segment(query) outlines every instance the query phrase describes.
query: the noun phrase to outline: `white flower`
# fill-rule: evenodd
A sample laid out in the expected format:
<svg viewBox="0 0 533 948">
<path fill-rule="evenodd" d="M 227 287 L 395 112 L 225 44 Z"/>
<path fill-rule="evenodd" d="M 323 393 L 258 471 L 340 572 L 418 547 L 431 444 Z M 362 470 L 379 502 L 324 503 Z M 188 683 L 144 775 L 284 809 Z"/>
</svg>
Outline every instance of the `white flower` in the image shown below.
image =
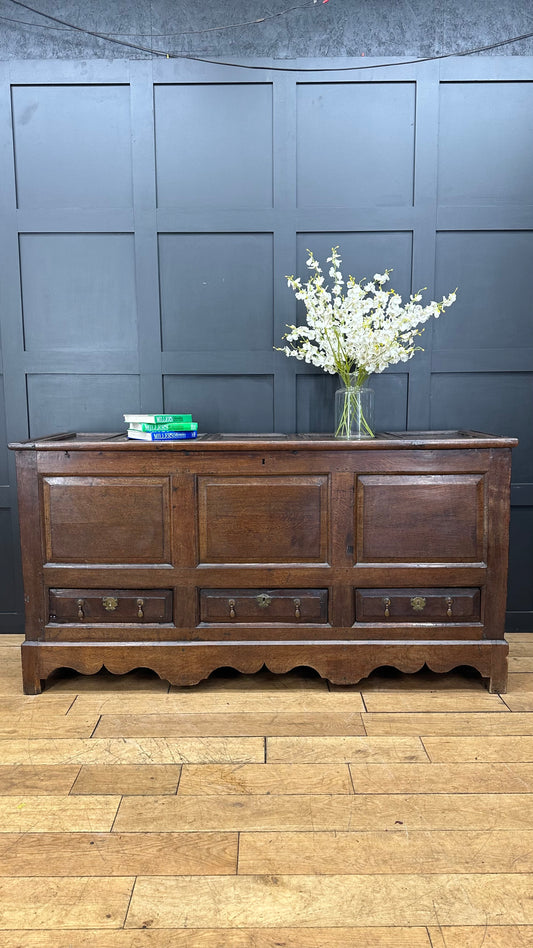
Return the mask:
<svg viewBox="0 0 533 948">
<path fill-rule="evenodd" d="M 350 276 L 345 284 L 340 268 L 341 258 L 336 246 L 326 261 L 331 264 L 329 275 L 335 282 L 330 291 L 324 284 L 324 279 L 320 265 L 310 250 L 306 266 L 314 272 L 303 286 L 300 278 L 287 277 L 288 286 L 294 290 L 296 299 L 304 301 L 307 315 L 305 326 L 288 326 L 289 331 L 284 338 L 288 344 L 278 350 L 318 367 L 331 374 L 339 374 L 345 382 L 355 370 L 361 383 L 372 373 L 380 373 L 389 365 L 409 360 L 420 347 L 414 344 L 416 337 L 424 330 L 420 326 L 432 316 L 436 318 L 455 301 L 457 293 L 453 292 L 439 302 L 432 301 L 424 307 L 420 303 L 422 299 L 422 290 L 412 295 L 404 306 L 401 296 L 392 289 L 384 291 L 383 286 L 390 279 L 388 270 L 362 285 Z"/>
</svg>

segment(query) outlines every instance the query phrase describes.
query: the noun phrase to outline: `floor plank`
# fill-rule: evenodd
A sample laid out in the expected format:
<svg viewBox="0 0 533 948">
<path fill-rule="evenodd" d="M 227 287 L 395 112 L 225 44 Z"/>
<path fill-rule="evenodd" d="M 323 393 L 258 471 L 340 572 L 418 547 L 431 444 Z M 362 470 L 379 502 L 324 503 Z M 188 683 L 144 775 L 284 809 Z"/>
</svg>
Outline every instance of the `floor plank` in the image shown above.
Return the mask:
<svg viewBox="0 0 533 948">
<path fill-rule="evenodd" d="M 533 944 L 533 926 L 516 926 L 500 925 L 492 927 L 483 926 L 475 927 L 443 927 L 439 929 L 430 926 L 429 931 L 431 939 L 432 948 L 530 948 Z"/>
<path fill-rule="evenodd" d="M 460 762 L 464 761 L 501 762 L 533 762 L 533 737 L 522 737 L 518 736 L 504 737 L 484 736 L 483 739 L 463 737 L 424 737 L 423 743 L 432 762 Z"/>
<path fill-rule="evenodd" d="M 0 753 L 2 741 L 10 738 L 29 739 L 37 735 L 42 739 L 49 737 L 56 740 L 68 738 L 90 738 L 97 725 L 100 715 L 91 713 L 73 715 L 50 713 L 46 707 L 42 708 L 32 707 L 29 711 L 25 710 L 17 715 L 11 715 L 5 718 L 0 718 Z"/>
<path fill-rule="evenodd" d="M 353 761 L 398 762 L 422 762 L 428 759 L 419 738 L 411 737 L 392 738 L 388 737 L 318 737 L 271 737 L 267 739 L 266 750 L 268 763 L 288 763 L 297 761 L 301 763 L 348 763 Z"/>
<path fill-rule="evenodd" d="M 75 762 L 79 764 L 121 764 L 208 762 L 259 762 L 264 760 L 264 742 L 262 738 L 219 738 L 178 739 L 153 738 L 137 739 L 71 739 L 57 740 L 37 738 L 31 741 L 14 739 L 2 741 L 0 747 L 1 760 L 5 763 L 29 763 L 45 765 Z"/>
<path fill-rule="evenodd" d="M 25 929 L 73 929 L 85 926 L 104 929 L 121 928 L 127 911 L 134 882 L 131 878 L 71 878 L 52 877 L 31 879 L 31 885 L 22 885 L 20 877 L 12 878 L 0 878 L 0 929 L 19 929 L 23 923 Z"/>
<path fill-rule="evenodd" d="M 349 764 L 355 793 L 359 794 L 382 793 L 456 793 L 460 794 L 479 793 L 503 794 L 533 792 L 533 763 L 431 763 L 427 762 L 423 764 Z"/>
<path fill-rule="evenodd" d="M 49 876 L 51 864 L 59 876 L 97 876 L 178 875 L 188 874 L 201 875 L 234 874 L 236 870 L 238 841 L 237 834 L 206 833 L 177 833 L 150 834 L 138 833 L 51 832 L 43 833 L 28 832 L 16 834 L 0 832 L 0 876 L 27 877 Z"/>
<path fill-rule="evenodd" d="M 514 735 L 533 736 L 533 716 L 529 714 L 480 712 L 474 713 L 463 713 L 455 711 L 448 713 L 370 713 L 363 715 L 363 721 L 366 732 L 370 737 L 391 735 L 452 736 L 469 736 L 476 735 L 500 736 Z"/>
<path fill-rule="evenodd" d="M 10 765 L 0 765 L 0 795 L 53 795 L 68 794 L 75 781 L 80 769 L 77 765 L 63 765 L 43 767 L 30 764 L 24 765 L 14 764 Z"/>
<path fill-rule="evenodd" d="M 517 693 L 518 692 L 525 692 L 533 694 L 533 672 L 526 673 L 515 672 L 508 675 L 508 688 L 507 693 L 502 697 L 505 702 L 509 696 Z"/>
<path fill-rule="evenodd" d="M 533 831 L 445 831 L 414 831 L 398 829 L 394 832 L 317 832 L 241 833 L 239 851 L 239 874 L 312 875 L 333 874 L 387 874 L 440 873 L 449 874 L 472 873 L 533 873 Z"/>
<path fill-rule="evenodd" d="M 224 877 L 139 878 L 136 883 L 126 921 L 126 928 L 149 926 L 155 928 L 192 926 L 228 928 L 256 926 L 260 927 L 292 925 L 304 928 L 319 926 L 416 926 L 441 924 L 471 925 L 498 924 L 504 916 L 510 924 L 529 924 L 533 923 L 532 875 L 492 875 L 381 875 L 379 886 L 370 886 L 367 875 L 315 876 L 279 876 L 275 875 Z"/>
<path fill-rule="evenodd" d="M 458 710 L 458 704 L 457 695 L 446 691 L 432 692 L 423 692 L 395 693 L 375 693 L 363 694 L 367 712 L 454 712 Z M 470 694 L 463 694 L 460 701 L 462 713 L 471 712 L 507 712 L 508 708 L 500 696 L 491 694 L 486 691 L 474 692 Z"/>
<path fill-rule="evenodd" d="M 178 795 L 261 794 L 353 794 L 353 789 L 348 765 L 300 764 L 289 764 L 199 765 L 185 764 L 182 768 L 182 774 L 178 791 Z"/>
<path fill-rule="evenodd" d="M 165 794 L 175 794 L 180 780 L 182 766 L 178 764 L 160 765 L 141 764 L 137 765 L 120 765 L 105 764 L 101 765 L 82 765 L 70 792 L 74 794 L 115 794 L 126 795 Z"/>
<path fill-rule="evenodd" d="M 507 705 L 511 711 L 516 713 L 533 711 L 533 691 L 531 692 L 519 692 L 505 695 L 505 700 Z"/>
<path fill-rule="evenodd" d="M 323 712 L 295 712 L 274 712 L 171 714 L 143 714 L 101 715 L 94 737 L 146 737 L 217 736 L 322 735 L 365 735 L 360 713 Z"/>
<path fill-rule="evenodd" d="M 308 691 L 302 688 L 283 691 L 263 690 L 258 686 L 256 690 L 217 689 L 208 692 L 196 690 L 196 686 L 179 692 L 172 691 L 168 694 L 149 694 L 134 692 L 115 694 L 107 692 L 76 695 L 74 707 L 85 712 L 95 712 L 108 715 L 123 714 L 163 714 L 274 713 L 324 713 L 341 712 L 349 714 L 366 710 L 359 691 L 332 693 L 325 688 L 319 689 L 314 687 Z"/>
<path fill-rule="evenodd" d="M 110 931 L 106 932 L 81 930 L 65 933 L 57 930 L 53 931 L 0 933 L 0 948 L 432 948 L 426 928 L 335 927 L 331 928 L 264 928 L 200 930 L 182 929 L 132 929 L 128 931 Z"/>
<path fill-rule="evenodd" d="M 419 794 L 330 795 L 325 797 L 318 795 L 236 795 L 205 797 L 182 796 L 146 797 L 127 797 L 122 800 L 113 831 L 126 832 L 254 831 L 260 832 L 281 831 L 305 832 L 330 830 L 343 831 L 390 831 L 403 827 L 405 832 L 419 830 L 475 830 L 498 829 L 527 831 L 533 824 L 533 797 L 529 794 Z"/>
<path fill-rule="evenodd" d="M 18 833 L 34 832 L 41 833 L 57 830 L 63 833 L 74 832 L 105 832 L 110 830 L 116 815 L 120 800 L 119 796 L 83 797 L 61 796 L 30 796 L 25 794 L 20 797 L 14 796 L 0 797 L 0 833 L 16 831 Z"/>
</svg>

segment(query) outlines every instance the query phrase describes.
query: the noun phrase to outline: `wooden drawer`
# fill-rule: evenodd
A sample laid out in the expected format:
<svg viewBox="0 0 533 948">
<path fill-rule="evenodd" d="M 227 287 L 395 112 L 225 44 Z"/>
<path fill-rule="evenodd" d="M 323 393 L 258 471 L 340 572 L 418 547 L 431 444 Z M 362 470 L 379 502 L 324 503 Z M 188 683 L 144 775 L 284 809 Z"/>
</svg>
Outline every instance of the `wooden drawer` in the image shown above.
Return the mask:
<svg viewBox="0 0 533 948">
<path fill-rule="evenodd" d="M 166 623 L 172 621 L 172 590 L 154 589 L 49 589 L 49 622 L 84 623 Z"/>
<path fill-rule="evenodd" d="M 413 588 L 393 589 L 382 588 L 378 589 L 355 589 L 356 622 L 374 622 L 378 621 L 391 622 L 451 622 L 478 621 L 480 617 L 480 590 L 476 588 Z"/>
<path fill-rule="evenodd" d="M 272 622 L 285 623 L 327 623 L 328 590 L 323 589 L 203 589 L 200 592 L 200 620 L 206 623 L 235 622 L 268 623 Z"/>
</svg>

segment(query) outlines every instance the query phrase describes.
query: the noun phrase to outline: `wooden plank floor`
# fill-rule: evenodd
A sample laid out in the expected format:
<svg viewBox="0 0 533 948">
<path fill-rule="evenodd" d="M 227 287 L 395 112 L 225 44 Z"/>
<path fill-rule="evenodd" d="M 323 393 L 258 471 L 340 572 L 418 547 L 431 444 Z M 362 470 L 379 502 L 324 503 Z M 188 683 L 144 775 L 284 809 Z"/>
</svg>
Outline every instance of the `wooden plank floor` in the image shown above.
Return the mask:
<svg viewBox="0 0 533 948">
<path fill-rule="evenodd" d="M 331 687 L 311 671 L 299 670 L 282 677 L 221 672 L 194 688 L 175 688 L 143 670 L 116 678 L 104 672 L 88 678 L 66 671 L 55 673 L 41 696 L 21 695 L 19 636 L 0 636 L 0 948 L 532 948 L 533 932 L 533 634 L 511 635 L 510 688 L 506 696 L 490 695 L 478 674 L 466 668 L 441 676 L 426 671 L 410 676 L 383 669 L 353 687 Z"/>
</svg>

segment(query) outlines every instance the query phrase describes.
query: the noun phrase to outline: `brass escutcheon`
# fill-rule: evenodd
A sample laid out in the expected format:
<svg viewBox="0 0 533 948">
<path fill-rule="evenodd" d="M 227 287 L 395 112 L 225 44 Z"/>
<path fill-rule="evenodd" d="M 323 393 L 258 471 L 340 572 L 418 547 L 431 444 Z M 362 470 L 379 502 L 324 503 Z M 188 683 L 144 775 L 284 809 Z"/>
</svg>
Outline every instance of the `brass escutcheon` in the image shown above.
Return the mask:
<svg viewBox="0 0 533 948">
<path fill-rule="evenodd" d="M 260 594 L 256 597 L 256 601 L 260 608 L 265 608 L 271 604 L 272 598 L 265 594 Z"/>
<path fill-rule="evenodd" d="M 117 608 L 118 604 L 118 599 L 115 597 L 107 596 L 102 599 L 102 605 L 104 606 L 105 610 L 109 612 L 113 611 Z"/>
<path fill-rule="evenodd" d="M 419 596 L 411 598 L 410 602 L 413 610 L 416 612 L 422 612 L 426 605 L 426 598 Z"/>
</svg>

